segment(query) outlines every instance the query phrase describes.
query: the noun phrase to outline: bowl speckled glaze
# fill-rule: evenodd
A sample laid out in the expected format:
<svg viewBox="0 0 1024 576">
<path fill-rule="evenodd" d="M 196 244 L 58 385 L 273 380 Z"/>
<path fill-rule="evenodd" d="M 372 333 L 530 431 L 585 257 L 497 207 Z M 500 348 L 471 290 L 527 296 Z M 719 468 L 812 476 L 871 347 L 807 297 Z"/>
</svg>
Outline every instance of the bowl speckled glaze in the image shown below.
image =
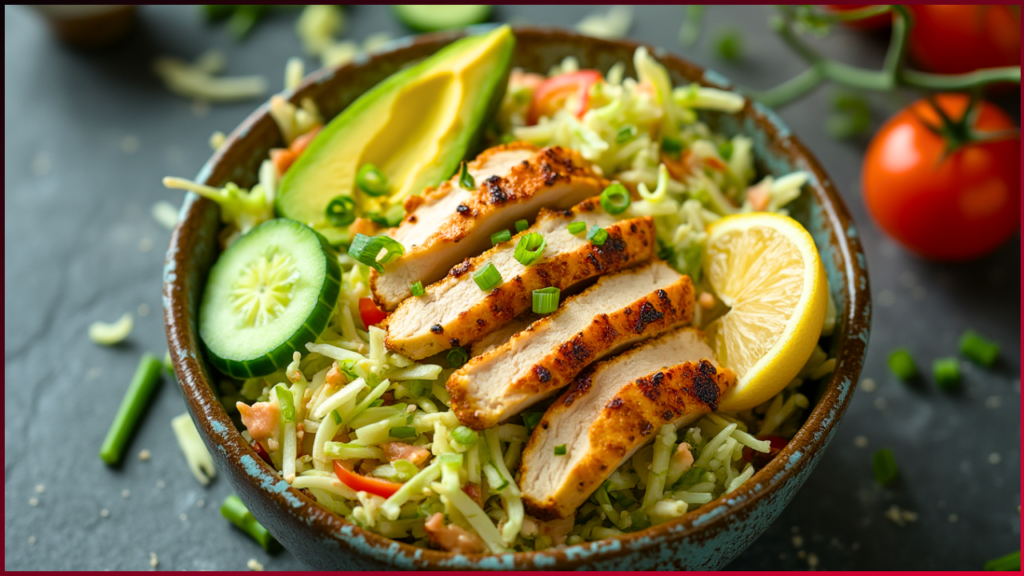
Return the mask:
<svg viewBox="0 0 1024 576">
<path fill-rule="evenodd" d="M 255 516 L 284 546 L 312 567 L 331 569 L 427 568 L 440 569 L 716 569 L 726 565 L 766 530 L 796 493 L 819 461 L 850 401 L 865 355 L 869 333 L 870 305 L 866 264 L 856 229 L 836 189 L 816 160 L 771 110 L 750 101 L 737 115 L 712 115 L 705 119 L 727 134 L 742 133 L 753 138 L 759 171 L 777 175 L 805 169 L 812 177 L 791 212 L 813 235 L 825 266 L 839 318 L 835 333 L 827 342 L 838 363 L 830 378 L 810 391 L 815 402 L 808 419 L 785 449 L 741 488 L 677 520 L 617 538 L 538 552 L 469 556 L 417 548 L 364 531 L 323 508 L 281 479 L 246 443 L 216 398 L 211 369 L 203 357 L 196 327 L 196 313 L 206 275 L 218 252 L 219 213 L 215 203 L 190 195 L 186 199 L 166 257 L 164 285 L 164 312 L 169 346 L 177 378 L 199 430 L 220 470 Z M 394 42 L 390 49 L 335 69 L 319 70 L 288 96 L 293 102 L 312 97 L 327 119 L 336 115 L 354 99 L 405 64 L 433 53 L 461 34 L 426 35 Z M 632 75 L 632 55 L 638 45 L 628 41 L 605 41 L 555 29 L 517 28 L 514 66 L 542 73 L 567 56 L 575 56 L 583 67 L 606 71 L 616 62 L 627 63 L 627 74 Z M 247 187 L 254 183 L 257 169 L 271 147 L 283 145 L 277 129 L 264 104 L 241 124 L 201 170 L 196 181 L 218 186 L 230 180 Z M 651 53 L 667 67 L 675 85 L 694 82 L 729 89 L 728 80 L 655 48 Z"/>
</svg>

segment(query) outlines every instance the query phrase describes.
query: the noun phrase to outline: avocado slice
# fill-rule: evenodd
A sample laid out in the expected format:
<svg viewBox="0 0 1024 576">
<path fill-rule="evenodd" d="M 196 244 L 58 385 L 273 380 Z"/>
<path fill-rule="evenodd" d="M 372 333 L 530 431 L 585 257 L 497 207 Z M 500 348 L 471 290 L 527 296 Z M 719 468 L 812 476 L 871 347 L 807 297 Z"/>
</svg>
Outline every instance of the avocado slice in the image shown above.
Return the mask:
<svg viewBox="0 0 1024 576">
<path fill-rule="evenodd" d="M 419 63 L 392 75 L 361 96 L 326 126 L 285 174 L 279 188 L 275 204 L 279 215 L 308 224 L 332 239 L 343 242 L 345 231 L 328 225 L 325 215 L 327 204 L 338 195 L 354 197 L 362 214 L 401 204 L 408 196 L 421 193 L 424 188 L 437 185 L 451 176 L 464 158 L 477 144 L 484 128 L 500 103 L 506 86 L 515 39 L 510 27 L 502 26 L 490 32 L 458 40 Z M 386 175 L 390 186 L 388 196 L 377 198 L 368 196 L 355 185 L 356 172 L 366 163 L 372 163 Z"/>
</svg>

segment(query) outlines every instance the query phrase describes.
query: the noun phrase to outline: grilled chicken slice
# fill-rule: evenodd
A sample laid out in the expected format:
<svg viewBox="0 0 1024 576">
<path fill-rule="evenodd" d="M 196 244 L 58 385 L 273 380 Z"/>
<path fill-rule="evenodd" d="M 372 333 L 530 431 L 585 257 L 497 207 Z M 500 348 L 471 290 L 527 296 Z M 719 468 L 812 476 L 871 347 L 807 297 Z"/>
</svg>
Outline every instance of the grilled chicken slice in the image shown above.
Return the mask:
<svg viewBox="0 0 1024 576">
<path fill-rule="evenodd" d="M 399 303 L 411 295 L 410 285 L 418 281 L 426 285 L 441 279 L 452 266 L 491 247 L 491 234 L 510 228 L 520 219 L 532 220 L 542 207 L 565 209 L 602 192 L 609 182 L 594 173 L 590 164 L 574 151 L 558 147 L 539 150 L 532 145 L 520 142 L 488 149 L 467 165 L 477 189 L 469 190 L 460 187 L 460 173 L 405 205 L 409 213 L 391 236 L 407 249 L 402 257 L 386 265 L 384 274 L 371 273 L 370 285 L 376 300 L 388 310 L 394 310 Z"/>
<path fill-rule="evenodd" d="M 598 197 L 588 199 L 569 210 L 560 211 L 542 210 L 535 224 L 524 232 L 476 257 L 466 260 L 452 268 L 447 277 L 427 287 L 424 296 L 406 299 L 381 325 L 387 330 L 386 347 L 414 361 L 460 345 L 467 345 L 501 328 L 532 306 L 532 290 L 553 286 L 565 289 L 591 278 L 649 261 L 655 248 L 653 219 L 645 217 L 617 221 L 601 208 Z M 542 234 L 547 242 L 541 259 L 527 267 L 514 258 L 515 247 L 520 235 L 531 232 Z M 602 246 L 590 243 L 583 234 L 569 234 L 568 224 L 574 221 L 584 221 L 588 228 L 595 225 L 603 227 L 609 234 Z M 501 275 L 502 283 L 492 290 L 482 291 L 472 275 L 492 263 Z"/>
<path fill-rule="evenodd" d="M 450 377 L 447 383 L 452 409 L 463 424 L 478 430 L 490 427 L 553 395 L 568 384 L 585 367 L 630 345 L 691 321 L 694 307 L 694 289 L 690 278 L 679 274 L 664 262 L 656 262 L 603 277 L 587 290 L 566 300 L 556 312 L 535 322 L 506 342 L 483 355 L 474 358 Z"/>
<path fill-rule="evenodd" d="M 485 336 L 471 345 L 469 350 L 471 359 L 483 355 L 501 346 L 510 340 L 518 333 L 526 329 L 534 322 L 543 317 L 532 312 L 528 312 L 514 319 L 508 324 L 497 330 Z"/>
<path fill-rule="evenodd" d="M 593 366 L 579 375 L 567 391 L 551 405 L 534 431 L 523 453 L 520 484 L 525 505 L 530 514 L 541 519 L 563 518 L 573 513 L 614 470 L 654 437 L 661 425 L 687 426 L 717 408 L 718 400 L 735 385 L 736 376 L 731 370 L 718 366 L 700 331 L 690 326 L 667 333 Z M 565 445 L 566 455 L 554 455 L 555 447 Z"/>
</svg>

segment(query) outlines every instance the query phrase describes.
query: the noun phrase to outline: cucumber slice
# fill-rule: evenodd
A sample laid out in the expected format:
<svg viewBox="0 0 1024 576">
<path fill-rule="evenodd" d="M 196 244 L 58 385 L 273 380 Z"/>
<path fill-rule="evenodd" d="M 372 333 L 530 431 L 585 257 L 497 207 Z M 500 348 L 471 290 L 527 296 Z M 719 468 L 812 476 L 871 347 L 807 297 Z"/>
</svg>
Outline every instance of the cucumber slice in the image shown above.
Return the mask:
<svg viewBox="0 0 1024 576">
<path fill-rule="evenodd" d="M 462 28 L 487 21 L 492 9 L 492 5 L 394 5 L 393 8 L 396 15 L 405 25 L 417 31 L 427 32 Z"/>
<path fill-rule="evenodd" d="M 295 351 L 306 352 L 304 344 L 314 341 L 326 327 L 336 307 L 340 291 L 341 270 L 337 258 L 324 238 L 312 229 L 296 221 L 279 218 L 262 223 L 230 246 L 211 268 L 199 312 L 199 332 L 212 364 L 225 374 L 241 379 L 268 375 L 289 364 Z"/>
</svg>

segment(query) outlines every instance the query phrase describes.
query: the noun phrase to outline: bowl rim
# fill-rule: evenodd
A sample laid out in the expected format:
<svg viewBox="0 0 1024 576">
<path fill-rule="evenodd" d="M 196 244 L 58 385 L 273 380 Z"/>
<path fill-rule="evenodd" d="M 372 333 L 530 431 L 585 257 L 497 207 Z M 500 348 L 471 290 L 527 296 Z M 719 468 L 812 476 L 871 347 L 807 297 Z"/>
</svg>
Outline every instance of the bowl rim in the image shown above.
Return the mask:
<svg viewBox="0 0 1024 576">
<path fill-rule="evenodd" d="M 840 313 L 846 321 L 835 369 L 808 417 L 785 448 L 738 489 L 675 520 L 613 538 L 540 551 L 466 555 L 420 548 L 370 532 L 332 513 L 290 485 L 282 490 L 264 483 L 257 490 L 281 510 L 299 517 L 317 532 L 326 535 L 363 555 L 375 549 L 388 555 L 404 556 L 419 567 L 441 569 L 456 566 L 470 568 L 508 567 L 525 568 L 552 565 L 563 568 L 589 564 L 688 538 L 722 526 L 786 484 L 792 476 L 814 462 L 816 453 L 829 441 L 850 402 L 865 357 L 870 326 L 870 293 L 863 248 L 845 203 L 817 159 L 770 109 L 744 96 L 751 119 L 766 131 L 769 142 L 783 142 L 814 176 L 808 185 L 819 200 L 823 215 L 835 238 L 833 249 L 842 256 L 842 267 L 836 269 L 845 279 L 846 305 Z M 184 202 L 165 260 L 163 294 L 165 324 L 172 364 L 187 405 L 208 443 L 217 437 L 228 454 L 247 454 L 257 465 L 260 478 L 280 478 L 276 470 L 259 458 L 223 409 L 201 367 L 199 350 L 190 349 L 189 342 L 200 342 L 190 323 L 186 276 L 178 267 L 187 265 L 187 257 L 195 243 L 195 231 L 211 201 L 189 194 Z M 610 45 L 632 50 L 645 45 L 654 57 L 668 67 L 695 72 L 704 86 L 734 91 L 733 85 L 724 77 L 662 49 L 630 40 L 603 40 L 555 27 L 513 26 L 514 34 L 569 42 L 586 42 L 599 48 Z M 293 101 L 308 88 L 329 80 L 341 70 L 371 68 L 380 57 L 435 43 L 447 43 L 467 34 L 467 30 L 419 35 L 392 41 L 390 46 L 359 61 L 335 67 L 324 67 L 306 76 L 298 87 L 280 94 Z M 253 126 L 270 115 L 267 101 L 242 121 L 199 171 L 196 180 L 206 184 L 230 149 L 243 144 Z M 351 539 L 363 539 L 365 546 L 352 545 Z M 247 478 L 255 485 L 259 482 L 250 474 Z M 600 546 L 618 540 L 618 546 Z M 237 458 L 230 458 L 235 466 L 241 466 Z M 488 561 L 501 558 L 500 565 Z"/>
</svg>

